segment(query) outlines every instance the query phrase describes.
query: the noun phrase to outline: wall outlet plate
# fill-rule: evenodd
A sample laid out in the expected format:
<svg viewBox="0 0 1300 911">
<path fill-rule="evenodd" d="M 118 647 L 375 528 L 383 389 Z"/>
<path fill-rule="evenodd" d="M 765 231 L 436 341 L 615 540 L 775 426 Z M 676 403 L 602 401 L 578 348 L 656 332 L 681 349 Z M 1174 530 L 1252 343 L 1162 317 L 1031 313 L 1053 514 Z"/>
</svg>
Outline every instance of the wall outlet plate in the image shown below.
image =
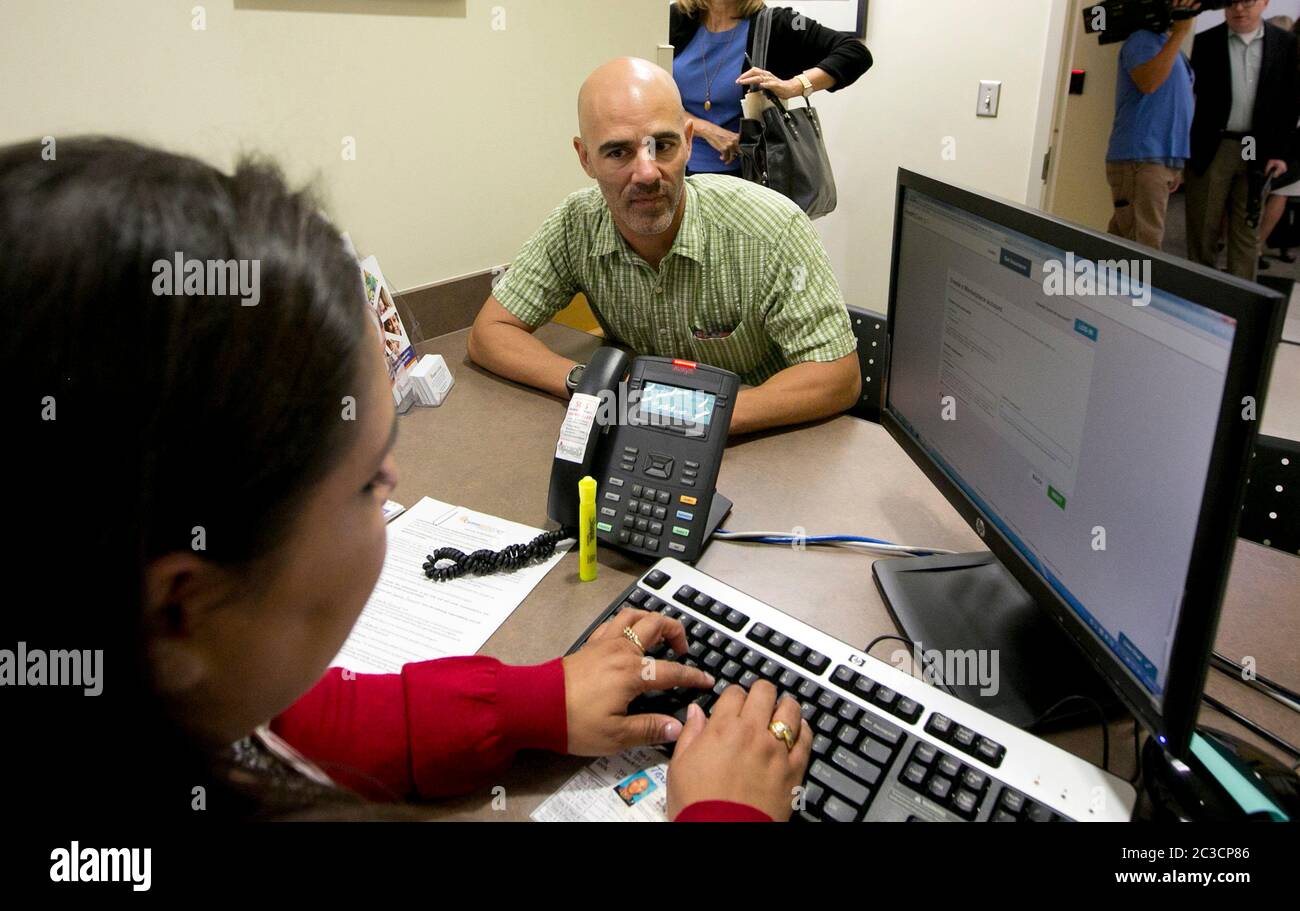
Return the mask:
<svg viewBox="0 0 1300 911">
<path fill-rule="evenodd" d="M 1001 81 L 981 80 L 979 88 L 979 93 L 977 101 L 977 117 L 997 117 L 1000 99 Z"/>
</svg>

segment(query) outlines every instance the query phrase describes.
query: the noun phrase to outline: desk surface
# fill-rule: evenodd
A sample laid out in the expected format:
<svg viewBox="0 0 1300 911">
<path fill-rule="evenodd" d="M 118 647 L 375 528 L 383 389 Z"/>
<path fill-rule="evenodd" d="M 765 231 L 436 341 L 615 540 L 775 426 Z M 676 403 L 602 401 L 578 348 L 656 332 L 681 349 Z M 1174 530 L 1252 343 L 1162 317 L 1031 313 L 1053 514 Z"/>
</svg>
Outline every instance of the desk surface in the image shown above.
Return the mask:
<svg viewBox="0 0 1300 911">
<path fill-rule="evenodd" d="M 851 532 L 960 551 L 982 550 L 981 541 L 882 427 L 846 415 L 813 426 L 733 440 L 722 465 L 718 489 L 736 502 L 726 525 L 736 529 L 789 529 L 802 525 L 808 533 Z M 409 506 L 425 495 L 530 525 L 546 526 L 546 500 L 556 435 L 566 407 L 563 401 L 485 373 L 466 359 L 466 330 L 421 343 L 416 352 L 443 354 L 457 381 L 446 403 L 437 409 L 418 408 L 401 419 L 396 454 L 402 478 L 395 498 Z M 699 568 L 845 641 L 864 645 L 877 635 L 897 632 L 871 578 L 871 556 L 839 549 L 795 550 L 714 542 L 701 557 Z M 1219 648 L 1231 657 L 1254 656 L 1260 673 L 1300 690 L 1300 611 L 1300 559 L 1243 541 L 1238 545 L 1219 635 Z M 485 645 L 481 652 L 515 664 L 539 663 L 561 654 L 645 566 L 602 547 L 598 581 L 579 583 L 576 557 L 569 555 L 546 577 Z M 499 783 L 507 789 L 505 811 L 493 811 L 488 792 L 429 805 L 434 818 L 522 819 L 588 760 L 532 752 L 523 754 Z M 1227 704 L 1300 744 L 1300 718 L 1213 671 L 1207 689 Z M 537 335 L 559 353 L 584 362 L 600 340 L 573 330 L 548 324 Z M 1134 774 L 1131 720 L 1111 724 L 1111 770 L 1124 778 Z M 1100 728 L 1094 725 L 1047 738 L 1067 750 L 1099 764 L 1101 747 Z M 1207 710 L 1205 720 L 1241 734 L 1239 727 Z M 1284 411 L 1278 396 L 1269 403 L 1265 421 Z M 873 653 L 886 661 L 894 645 L 885 642 Z"/>
</svg>

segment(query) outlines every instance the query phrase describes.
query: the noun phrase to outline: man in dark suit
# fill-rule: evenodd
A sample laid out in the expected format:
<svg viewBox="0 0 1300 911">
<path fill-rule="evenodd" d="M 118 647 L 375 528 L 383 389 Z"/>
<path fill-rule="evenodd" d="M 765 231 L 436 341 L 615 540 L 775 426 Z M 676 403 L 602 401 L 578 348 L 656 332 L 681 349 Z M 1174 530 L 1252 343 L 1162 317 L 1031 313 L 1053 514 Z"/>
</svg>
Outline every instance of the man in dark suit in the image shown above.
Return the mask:
<svg viewBox="0 0 1300 911">
<path fill-rule="evenodd" d="M 1258 263 L 1258 230 L 1247 222 L 1248 195 L 1251 191 L 1251 171 L 1278 177 L 1288 169 L 1284 161 L 1296 126 L 1298 105 L 1297 44 L 1292 34 L 1262 21 L 1270 0 L 1234 0 L 1225 11 L 1225 23 L 1201 33 L 1195 40 L 1192 55 L 1196 108 L 1191 130 L 1191 164 L 1187 188 L 1188 253 L 1193 261 L 1213 266 L 1217 259 L 1217 245 L 1224 213 L 1228 215 L 1228 272 L 1253 281 Z"/>
</svg>

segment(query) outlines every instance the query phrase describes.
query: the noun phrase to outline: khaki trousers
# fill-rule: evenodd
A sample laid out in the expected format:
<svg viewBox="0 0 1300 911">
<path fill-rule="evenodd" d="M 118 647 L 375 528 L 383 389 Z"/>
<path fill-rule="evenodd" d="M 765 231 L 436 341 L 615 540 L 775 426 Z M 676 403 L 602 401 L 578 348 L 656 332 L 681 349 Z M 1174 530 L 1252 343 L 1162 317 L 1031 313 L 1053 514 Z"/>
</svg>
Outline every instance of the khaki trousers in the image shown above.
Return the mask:
<svg viewBox="0 0 1300 911">
<path fill-rule="evenodd" d="M 1178 184 L 1181 171 L 1158 163 L 1143 161 L 1118 161 L 1106 163 L 1107 178 L 1111 188 L 1114 211 L 1108 227 L 1109 233 L 1143 244 L 1158 250 L 1162 248 L 1169 197 Z"/>
<path fill-rule="evenodd" d="M 1188 256 L 1192 261 L 1212 267 L 1217 265 L 1217 246 L 1225 211 L 1227 215 L 1227 262 L 1228 272 L 1251 281 L 1255 280 L 1258 266 L 1258 246 L 1257 229 L 1246 224 L 1249 163 L 1242 156 L 1242 143 L 1226 137 L 1221 142 L 1214 159 L 1203 175 L 1197 175 L 1189 167 L 1187 183 L 1187 218 Z"/>
</svg>

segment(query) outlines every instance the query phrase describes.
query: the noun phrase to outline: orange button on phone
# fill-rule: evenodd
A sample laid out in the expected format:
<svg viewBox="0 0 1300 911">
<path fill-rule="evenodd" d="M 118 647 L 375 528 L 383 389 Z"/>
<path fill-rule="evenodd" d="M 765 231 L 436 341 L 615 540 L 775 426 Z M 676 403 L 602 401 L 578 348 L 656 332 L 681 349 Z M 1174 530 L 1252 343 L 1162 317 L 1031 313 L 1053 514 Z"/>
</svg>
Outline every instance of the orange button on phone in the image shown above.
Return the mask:
<svg viewBox="0 0 1300 911">
<path fill-rule="evenodd" d="M 685 495 L 680 495 L 680 502 L 684 504 L 693 506 L 698 504 L 697 498 Z"/>
</svg>

